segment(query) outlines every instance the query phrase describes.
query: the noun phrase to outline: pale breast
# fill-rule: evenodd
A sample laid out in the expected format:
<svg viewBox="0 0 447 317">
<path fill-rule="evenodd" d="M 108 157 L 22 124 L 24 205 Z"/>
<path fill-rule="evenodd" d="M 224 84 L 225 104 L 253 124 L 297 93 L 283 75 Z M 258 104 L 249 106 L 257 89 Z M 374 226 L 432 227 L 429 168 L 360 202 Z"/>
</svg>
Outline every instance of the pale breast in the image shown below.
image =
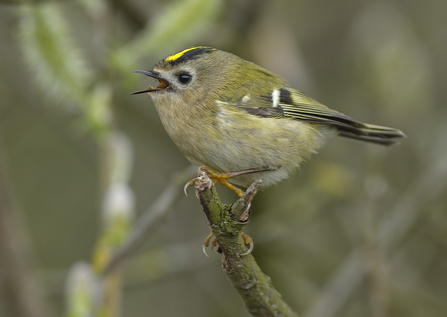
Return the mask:
<svg viewBox="0 0 447 317">
<path fill-rule="evenodd" d="M 322 131 L 316 126 L 290 119 L 263 118 L 254 116 L 246 113 L 221 106 L 213 123 L 209 125 L 202 123 L 201 127 L 203 134 L 199 137 L 200 143 L 193 142 L 197 151 L 193 153 L 184 154 L 195 164 L 205 165 L 220 172 L 236 171 L 266 167 L 278 167 L 277 171 L 246 175 L 233 179 L 234 183 L 247 186 L 257 179 L 262 177 L 265 185 L 269 185 L 289 176 L 298 166 L 323 144 L 324 137 L 328 135 L 326 131 Z"/>
<path fill-rule="evenodd" d="M 324 137 L 328 135 L 327 131 L 318 126 L 290 119 L 264 118 L 252 115 L 224 104 L 220 103 L 216 112 L 206 111 L 202 112 L 182 111 L 183 106 L 169 107 L 157 107 L 162 122 L 167 132 L 179 149 L 191 163 L 198 166 L 204 165 L 218 172 L 228 172 L 267 167 L 278 167 L 277 171 L 241 176 L 232 180 L 233 183 L 248 186 L 256 179 L 263 178 L 265 185 L 269 185 L 289 176 L 298 166 L 323 144 Z"/>
</svg>

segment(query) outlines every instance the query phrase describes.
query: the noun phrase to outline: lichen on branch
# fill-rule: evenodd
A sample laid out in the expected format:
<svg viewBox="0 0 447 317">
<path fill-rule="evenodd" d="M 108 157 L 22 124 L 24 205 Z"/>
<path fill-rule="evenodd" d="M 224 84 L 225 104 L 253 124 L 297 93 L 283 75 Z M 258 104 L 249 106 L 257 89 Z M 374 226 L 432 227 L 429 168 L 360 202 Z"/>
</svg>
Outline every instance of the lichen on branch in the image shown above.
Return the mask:
<svg viewBox="0 0 447 317">
<path fill-rule="evenodd" d="M 264 274 L 256 262 L 252 254 L 243 255 L 246 251 L 246 247 L 240 233 L 249 220 L 251 202 L 262 184 L 262 180 L 255 181 L 247 190 L 244 196 L 231 205 L 225 205 L 220 201 L 216 190 L 212 182 L 205 172 L 199 170 L 197 180 L 195 184 L 197 195 L 217 241 L 218 246 L 222 253 L 222 266 L 223 270 L 245 304 L 248 311 L 254 316 L 282 316 L 286 317 L 291 316 L 297 317 L 298 316 L 287 303 L 284 302 L 281 295 L 273 286 L 270 277 Z"/>
</svg>

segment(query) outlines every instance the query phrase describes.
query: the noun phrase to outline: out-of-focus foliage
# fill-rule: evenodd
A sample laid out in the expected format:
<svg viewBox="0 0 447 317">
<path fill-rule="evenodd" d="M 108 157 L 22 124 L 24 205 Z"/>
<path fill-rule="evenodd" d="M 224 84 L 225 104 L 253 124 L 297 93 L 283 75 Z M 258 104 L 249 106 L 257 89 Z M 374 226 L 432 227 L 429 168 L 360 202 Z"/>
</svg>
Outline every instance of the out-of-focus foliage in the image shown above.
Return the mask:
<svg viewBox="0 0 447 317">
<path fill-rule="evenodd" d="M 173 50 L 184 46 L 197 39 L 199 35 L 205 33 L 206 28 L 210 27 L 216 18 L 221 6 L 221 0 L 186 0 L 182 1 L 174 1 L 163 15 L 154 16 L 154 21 L 152 21 L 131 41 L 119 49 L 116 53 L 112 54 L 111 60 L 113 65 L 121 70 L 123 76 L 126 76 L 128 81 L 135 82 L 136 75 L 129 77 L 129 69 L 136 67 L 138 61 L 142 58 L 154 53 L 166 52 L 170 49 Z"/>
<path fill-rule="evenodd" d="M 209 45 L 236 53 L 285 77 L 290 84 L 332 108 L 363 121 L 402 129 L 408 137 L 401 145 L 388 148 L 337 138 L 331 141 L 292 178 L 259 193 L 253 202 L 251 222 L 246 230 L 255 240 L 255 257 L 287 302 L 303 316 L 403 316 L 444 316 L 447 309 L 447 149 L 446 141 L 447 65 L 447 14 L 444 0 L 391 2 L 387 1 L 270 1 L 242 0 L 113 1 L 85 0 L 14 5 L 0 3 L 0 149 L 8 179 L 2 179 L 12 196 L 12 209 L 19 214 L 29 238 L 37 276 L 46 304 L 55 315 L 82 316 L 104 296 L 91 268 L 92 262 L 99 273 L 112 252 L 128 234 L 131 224 L 162 192 L 172 173 L 188 165 L 165 133 L 148 96 L 129 96 L 140 81 L 147 87 L 146 79 L 131 73 L 134 69 L 150 69 L 158 60 L 189 45 Z M 141 251 L 126 262 L 123 270 L 104 283 L 121 296 L 121 316 L 249 316 L 221 271 L 219 256 L 203 257 L 200 246 L 209 229 L 194 195 L 184 198 L 158 230 L 152 233 Z M 9 315 L 11 299 L 0 270 L 0 316 Z M 217 189 L 226 202 L 235 198 L 224 188 Z M 119 310 L 119 304 L 101 311 Z"/>
<path fill-rule="evenodd" d="M 22 46 L 22 53 L 35 74 L 37 83 L 41 85 L 42 90 L 47 91 L 62 98 L 71 98 L 82 104 L 85 100 L 86 96 L 86 88 L 90 83 L 89 78 L 90 73 L 85 61 L 78 47 L 74 45 L 67 23 L 62 15 L 58 6 L 53 3 L 44 3 L 39 5 L 26 5 L 21 8 L 20 23 L 18 27 L 20 43 Z"/>
<path fill-rule="evenodd" d="M 67 317 L 80 317 L 87 316 L 91 312 L 91 308 L 94 306 L 95 298 L 100 290 L 97 282 L 91 268 L 87 263 L 79 262 L 72 266 L 68 274 L 66 287 L 67 299 Z"/>
</svg>

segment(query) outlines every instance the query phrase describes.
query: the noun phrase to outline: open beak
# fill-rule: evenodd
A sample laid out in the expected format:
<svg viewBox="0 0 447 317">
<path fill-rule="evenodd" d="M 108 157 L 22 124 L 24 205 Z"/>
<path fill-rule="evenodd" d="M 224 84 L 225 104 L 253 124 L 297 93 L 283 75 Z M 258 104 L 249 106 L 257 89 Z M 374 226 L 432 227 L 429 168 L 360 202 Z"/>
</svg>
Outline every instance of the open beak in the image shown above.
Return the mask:
<svg viewBox="0 0 447 317">
<path fill-rule="evenodd" d="M 138 73 L 143 74 L 156 79 L 159 81 L 159 85 L 156 87 L 151 87 L 148 89 L 136 91 L 131 93 L 131 95 L 154 92 L 166 89 L 170 87 L 170 85 L 168 81 L 154 74 L 153 72 L 149 71 L 135 70 L 137 71 L 133 71 L 133 73 Z"/>
</svg>

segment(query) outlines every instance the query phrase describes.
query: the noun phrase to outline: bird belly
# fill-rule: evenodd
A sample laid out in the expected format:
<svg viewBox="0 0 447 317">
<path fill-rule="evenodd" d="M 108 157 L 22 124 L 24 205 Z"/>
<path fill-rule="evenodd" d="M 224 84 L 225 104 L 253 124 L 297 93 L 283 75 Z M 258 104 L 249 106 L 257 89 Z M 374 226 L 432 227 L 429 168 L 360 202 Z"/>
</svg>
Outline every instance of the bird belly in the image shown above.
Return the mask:
<svg viewBox="0 0 447 317">
<path fill-rule="evenodd" d="M 322 145 L 324 137 L 328 134 L 316 126 L 308 123 L 288 119 L 266 118 L 258 117 L 237 111 L 222 111 L 208 124 L 199 121 L 194 135 L 185 135 L 177 144 L 181 152 L 195 165 L 204 165 L 218 172 L 229 172 L 245 170 L 256 168 L 276 168 L 276 170 L 267 172 L 248 174 L 230 179 L 230 182 L 244 186 L 248 186 L 257 179 L 262 178 L 265 186 L 273 184 L 280 180 L 288 177 L 305 160 L 317 149 Z"/>
</svg>

